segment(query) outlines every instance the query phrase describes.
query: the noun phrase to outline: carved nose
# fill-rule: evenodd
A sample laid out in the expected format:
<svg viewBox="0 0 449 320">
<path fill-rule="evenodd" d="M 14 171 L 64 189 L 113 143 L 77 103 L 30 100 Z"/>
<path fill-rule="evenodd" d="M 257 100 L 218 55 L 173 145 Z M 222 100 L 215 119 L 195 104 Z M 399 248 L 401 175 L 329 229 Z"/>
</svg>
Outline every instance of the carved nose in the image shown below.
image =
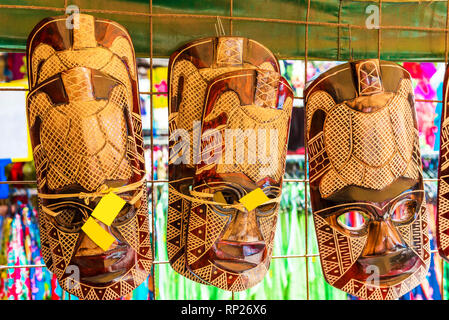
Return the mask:
<svg viewBox="0 0 449 320">
<path fill-rule="evenodd" d="M 368 235 L 365 247 L 362 253 L 362 256 L 366 257 L 368 256 L 383 255 L 395 252 L 402 249 L 406 249 L 407 246 L 396 229 L 395 229 L 390 220 L 378 220 L 376 221 L 371 221 L 369 226 Z"/>
<path fill-rule="evenodd" d="M 104 253 L 103 249 L 102 249 L 85 234 L 83 234 L 83 238 L 77 251 L 76 256 L 86 256 L 99 255 Z M 100 221 L 96 220 L 97 223 L 105 230 L 116 238 L 113 233 L 109 230 L 108 226 L 104 224 Z M 119 243 L 116 239 L 111 246 L 108 251 L 115 249 L 119 244 Z"/>
<path fill-rule="evenodd" d="M 246 212 L 239 211 L 235 214 L 223 236 L 222 240 L 228 241 L 243 242 L 254 242 L 263 241 L 263 238 L 259 229 L 257 222 L 256 215 L 254 210 L 249 212 L 245 211 Z"/>
</svg>

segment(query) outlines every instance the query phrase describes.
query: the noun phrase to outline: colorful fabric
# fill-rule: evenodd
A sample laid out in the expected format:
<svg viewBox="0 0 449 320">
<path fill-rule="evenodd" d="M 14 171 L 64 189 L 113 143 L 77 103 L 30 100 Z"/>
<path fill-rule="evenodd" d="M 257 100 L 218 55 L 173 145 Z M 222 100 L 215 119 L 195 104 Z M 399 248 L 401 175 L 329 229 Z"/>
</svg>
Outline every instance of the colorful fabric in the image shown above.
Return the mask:
<svg viewBox="0 0 449 320">
<path fill-rule="evenodd" d="M 159 94 L 153 95 L 153 108 L 166 108 L 168 105 L 167 99 L 168 95 L 167 93 L 168 91 L 167 77 L 168 67 L 154 67 L 152 71 L 153 79 L 153 92 L 162 92 Z M 148 78 L 150 78 L 150 72 L 148 72 Z"/>
<path fill-rule="evenodd" d="M 11 226 L 11 230 L 9 242 L 7 249 L 7 266 L 23 265 L 27 264 L 26 254 L 24 248 L 24 240 L 20 213 L 15 213 Z M 9 300 L 27 300 L 31 299 L 29 272 L 29 268 L 15 268 L 13 269 L 7 269 L 7 290 L 6 295 Z"/>
<path fill-rule="evenodd" d="M 418 127 L 421 139 L 421 151 L 423 153 L 439 149 L 439 128 L 441 109 L 441 105 L 428 100 L 441 100 L 442 94 L 442 80 L 444 75 L 445 69 L 444 63 L 435 63 L 425 62 L 421 63 L 405 62 L 402 66 L 409 71 L 412 77 L 412 81 L 416 100 L 426 100 L 428 101 L 417 101 L 415 104 L 416 114 L 417 112 Z"/>
<path fill-rule="evenodd" d="M 7 262 L 6 257 L 7 248 L 9 244 L 9 236 L 11 228 L 12 221 L 12 217 L 5 217 L 3 224 L 1 237 L 0 256 L 0 265 L 6 265 Z M 4 270 L 0 270 L 0 300 L 4 300 L 9 299 L 6 292 L 8 275 L 7 273 L 7 269 L 2 269 Z"/>
</svg>

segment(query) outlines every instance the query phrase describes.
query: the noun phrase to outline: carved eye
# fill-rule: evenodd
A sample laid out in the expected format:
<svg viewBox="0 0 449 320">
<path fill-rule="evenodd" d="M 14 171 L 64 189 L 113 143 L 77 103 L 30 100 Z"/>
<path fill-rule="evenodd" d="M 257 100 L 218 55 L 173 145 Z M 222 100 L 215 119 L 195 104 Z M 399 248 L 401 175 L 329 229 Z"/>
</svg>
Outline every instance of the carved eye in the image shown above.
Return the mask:
<svg viewBox="0 0 449 320">
<path fill-rule="evenodd" d="M 354 210 L 352 211 L 344 212 L 337 217 L 337 221 L 340 226 L 351 231 L 357 231 L 361 230 L 365 227 L 369 220 L 369 218 L 366 214 L 361 211 Z"/>
<path fill-rule="evenodd" d="M 224 190 L 220 193 L 222 193 L 223 197 L 225 200 L 227 204 L 232 204 L 237 201 L 238 201 L 238 194 L 237 194 L 232 190 Z"/>
<path fill-rule="evenodd" d="M 224 199 L 227 205 L 228 204 L 232 204 L 240 199 L 240 194 L 236 190 L 229 188 L 226 189 L 216 190 L 214 194 L 214 201 L 219 202 L 220 202 Z M 224 207 L 223 206 L 216 204 L 218 205 L 213 205 L 211 206 L 220 212 L 227 213 L 231 212 L 235 209 Z"/>
<path fill-rule="evenodd" d="M 84 209 L 73 206 L 67 206 L 58 211 L 58 215 L 54 219 L 57 225 L 62 231 L 69 232 L 79 232 L 83 224 L 83 217 L 87 214 L 81 211 Z"/>
<path fill-rule="evenodd" d="M 127 222 L 132 218 L 133 218 L 136 212 L 137 211 L 133 208 L 135 207 L 128 204 L 127 202 L 119 213 L 114 220 L 113 225 L 119 225 Z"/>
<path fill-rule="evenodd" d="M 276 207 L 277 203 L 267 203 L 269 204 L 264 204 L 257 207 L 256 210 L 259 215 L 265 215 L 273 213 L 273 211 Z M 273 199 L 277 197 L 277 193 L 275 190 L 271 189 L 266 190 L 265 188 L 264 192 L 267 196 L 269 199 Z"/>
<path fill-rule="evenodd" d="M 403 199 L 403 200 L 398 201 L 393 208 L 391 212 L 391 220 L 397 223 L 401 223 L 408 222 L 411 218 L 415 216 L 417 210 L 418 204 L 416 200 L 407 199 Z"/>
</svg>

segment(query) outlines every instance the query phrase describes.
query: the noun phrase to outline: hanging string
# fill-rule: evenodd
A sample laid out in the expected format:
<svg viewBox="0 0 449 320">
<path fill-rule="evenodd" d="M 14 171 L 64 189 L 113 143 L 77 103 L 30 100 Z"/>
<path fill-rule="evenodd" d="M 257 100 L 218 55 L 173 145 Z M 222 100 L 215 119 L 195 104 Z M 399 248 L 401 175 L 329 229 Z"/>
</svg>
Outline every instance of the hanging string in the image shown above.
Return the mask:
<svg viewBox="0 0 449 320">
<path fill-rule="evenodd" d="M 226 36 L 226 34 L 220 17 L 216 15 L 217 23 L 215 23 L 215 28 L 217 37 L 224 36 Z"/>
<path fill-rule="evenodd" d="M 338 30 L 337 47 L 337 60 L 340 60 L 341 56 L 340 57 L 341 53 L 341 20 L 342 4 L 342 0 L 340 0 L 339 6 L 338 19 L 338 25 L 339 23 Z"/>
</svg>

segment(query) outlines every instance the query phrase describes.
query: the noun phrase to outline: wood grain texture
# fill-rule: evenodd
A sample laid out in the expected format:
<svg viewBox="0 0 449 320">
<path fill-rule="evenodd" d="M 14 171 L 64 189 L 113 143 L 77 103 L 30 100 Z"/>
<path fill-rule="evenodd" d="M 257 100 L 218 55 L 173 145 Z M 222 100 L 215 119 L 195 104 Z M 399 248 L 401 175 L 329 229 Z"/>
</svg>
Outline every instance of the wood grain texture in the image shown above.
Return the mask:
<svg viewBox="0 0 449 320">
<path fill-rule="evenodd" d="M 364 299 L 395 299 L 408 292 L 424 280 L 430 263 L 430 251 L 428 233 L 428 218 L 425 200 L 413 92 L 408 72 L 397 64 L 373 59 L 349 62 L 335 67 L 322 74 L 305 89 L 306 105 L 306 115 L 311 199 L 323 273 L 326 279 L 332 286 Z M 358 225 L 343 220 L 352 214 L 351 218 L 363 221 Z"/>
<path fill-rule="evenodd" d="M 27 98 L 27 114 L 38 180 L 38 192 L 46 196 L 39 197 L 39 223 L 44 261 L 49 269 L 56 274 L 62 288 L 82 299 L 112 300 L 126 295 L 142 283 L 151 271 L 152 253 L 149 235 L 148 207 L 145 181 L 139 183 L 144 177 L 145 169 L 135 56 L 131 40 L 126 30 L 114 22 L 87 15 L 79 15 L 79 29 L 66 29 L 66 16 L 47 18 L 40 22 L 28 36 L 27 56 L 30 92 Z M 115 241 L 107 251 L 103 251 L 80 229 L 95 207 L 101 197 L 88 198 L 63 196 L 66 194 L 90 194 L 113 187 L 122 188 L 131 184 L 139 184 L 132 190 L 119 194 L 126 201 L 136 198 L 135 202 L 124 207 L 110 226 L 100 223 L 101 227 L 114 237 Z M 44 210 L 48 209 L 55 213 L 52 217 Z"/>
</svg>

